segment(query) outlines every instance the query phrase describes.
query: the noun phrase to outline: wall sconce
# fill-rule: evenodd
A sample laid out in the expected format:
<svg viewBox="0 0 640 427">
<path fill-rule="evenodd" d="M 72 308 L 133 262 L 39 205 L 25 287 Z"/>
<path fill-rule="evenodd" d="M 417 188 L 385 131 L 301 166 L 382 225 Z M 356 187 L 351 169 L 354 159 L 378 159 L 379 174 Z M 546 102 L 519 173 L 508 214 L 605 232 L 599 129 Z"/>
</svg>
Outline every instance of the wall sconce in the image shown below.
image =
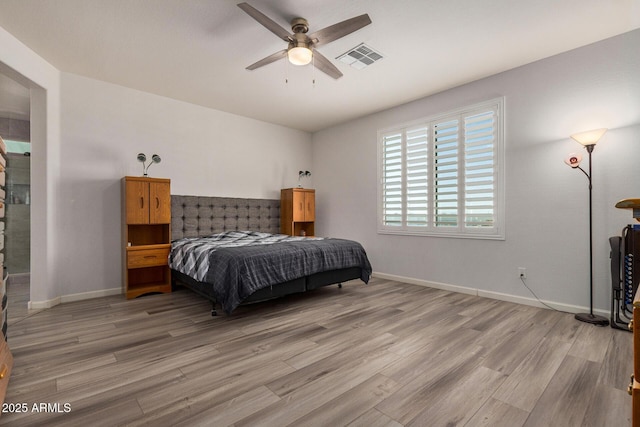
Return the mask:
<svg viewBox="0 0 640 427">
<path fill-rule="evenodd" d="M 579 169 L 584 173 L 588 180 L 589 196 L 589 234 L 590 244 L 589 248 L 590 264 L 590 312 L 577 314 L 574 316 L 577 320 L 601 326 L 605 326 L 609 325 L 609 321 L 604 317 L 593 314 L 593 236 L 592 213 L 592 153 L 597 143 L 607 130 L 606 128 L 602 128 L 571 135 L 571 138 L 583 145 L 588 153 L 589 163 L 588 172 L 583 169 L 580 165 L 582 158 L 579 154 L 572 153 L 565 159 L 565 163 L 575 169 Z"/>
<path fill-rule="evenodd" d="M 298 182 L 298 188 L 302 188 L 301 179 L 305 177 L 309 177 L 311 176 L 311 172 L 309 171 L 301 171 L 303 170 L 299 171 Z"/>
<path fill-rule="evenodd" d="M 137 156 L 137 160 L 142 163 L 143 167 L 143 176 L 148 176 L 147 172 L 149 167 L 153 164 L 156 163 L 160 163 L 161 159 L 159 155 L 155 154 L 153 154 L 151 160 L 148 165 L 144 166 L 147 159 L 145 154 L 140 152 Z"/>
</svg>

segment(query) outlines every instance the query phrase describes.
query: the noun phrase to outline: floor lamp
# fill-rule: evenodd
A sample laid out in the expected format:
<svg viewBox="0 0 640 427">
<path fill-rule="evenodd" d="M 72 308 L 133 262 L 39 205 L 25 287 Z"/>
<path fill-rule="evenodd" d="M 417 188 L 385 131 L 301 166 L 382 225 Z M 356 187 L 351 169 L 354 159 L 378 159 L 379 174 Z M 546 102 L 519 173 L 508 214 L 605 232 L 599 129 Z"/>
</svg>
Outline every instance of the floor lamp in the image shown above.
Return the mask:
<svg viewBox="0 0 640 427">
<path fill-rule="evenodd" d="M 581 156 L 573 153 L 569 155 L 565 162 L 570 166 L 581 170 L 588 179 L 589 185 L 589 245 L 590 267 L 590 309 L 589 313 L 580 313 L 575 315 L 576 319 L 583 322 L 594 324 L 598 326 L 605 326 L 609 325 L 609 321 L 604 317 L 593 314 L 593 236 L 592 213 L 592 153 L 596 144 L 608 129 L 602 128 L 571 135 L 571 138 L 575 140 L 584 146 L 588 153 L 589 163 L 589 173 L 580 167 Z"/>
</svg>

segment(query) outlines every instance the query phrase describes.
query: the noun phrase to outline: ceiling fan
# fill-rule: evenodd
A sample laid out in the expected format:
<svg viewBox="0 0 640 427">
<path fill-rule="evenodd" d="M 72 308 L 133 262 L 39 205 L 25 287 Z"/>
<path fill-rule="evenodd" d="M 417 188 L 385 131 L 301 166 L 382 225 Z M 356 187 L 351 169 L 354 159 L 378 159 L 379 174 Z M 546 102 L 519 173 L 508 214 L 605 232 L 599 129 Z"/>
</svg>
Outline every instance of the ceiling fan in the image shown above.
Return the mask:
<svg viewBox="0 0 640 427">
<path fill-rule="evenodd" d="M 285 57 L 294 65 L 307 65 L 314 59 L 314 66 L 321 71 L 335 79 L 342 77 L 343 73 L 324 56 L 314 48 L 336 40 L 358 30 L 372 22 L 368 15 L 364 14 L 338 23 L 307 35 L 310 26 L 305 18 L 294 18 L 291 23 L 292 34 L 268 17 L 247 3 L 239 3 L 239 7 L 258 22 L 288 44 L 287 48 L 266 57 L 247 67 L 246 70 L 253 70 L 276 61 Z"/>
</svg>

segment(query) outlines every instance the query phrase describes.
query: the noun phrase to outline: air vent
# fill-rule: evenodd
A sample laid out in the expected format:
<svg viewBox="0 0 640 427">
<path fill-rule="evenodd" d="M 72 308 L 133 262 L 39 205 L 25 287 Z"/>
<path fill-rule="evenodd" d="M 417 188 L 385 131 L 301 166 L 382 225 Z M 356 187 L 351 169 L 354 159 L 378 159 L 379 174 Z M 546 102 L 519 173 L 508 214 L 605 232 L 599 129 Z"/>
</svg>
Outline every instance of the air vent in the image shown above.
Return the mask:
<svg viewBox="0 0 640 427">
<path fill-rule="evenodd" d="M 344 63 L 348 64 L 357 69 L 362 69 L 383 58 L 381 54 L 363 43 L 336 58 L 338 60 Z"/>
</svg>

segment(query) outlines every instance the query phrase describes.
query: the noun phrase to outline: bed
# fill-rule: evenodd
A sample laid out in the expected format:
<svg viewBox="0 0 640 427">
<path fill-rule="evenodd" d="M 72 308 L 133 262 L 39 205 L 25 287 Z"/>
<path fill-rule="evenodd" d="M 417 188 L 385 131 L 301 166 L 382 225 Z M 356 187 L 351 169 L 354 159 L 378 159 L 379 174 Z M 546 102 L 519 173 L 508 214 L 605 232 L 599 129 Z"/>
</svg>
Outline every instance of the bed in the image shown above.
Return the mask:
<svg viewBox="0 0 640 427">
<path fill-rule="evenodd" d="M 367 284 L 372 268 L 360 243 L 345 239 L 292 237 L 279 234 L 280 226 L 280 200 L 188 196 L 172 195 L 172 250 L 170 256 L 173 283 L 188 288 L 212 302 L 212 315 L 217 315 L 216 304 L 220 305 L 226 314 L 230 314 L 241 304 L 256 302 L 314 289 L 351 280 L 360 279 Z"/>
</svg>

